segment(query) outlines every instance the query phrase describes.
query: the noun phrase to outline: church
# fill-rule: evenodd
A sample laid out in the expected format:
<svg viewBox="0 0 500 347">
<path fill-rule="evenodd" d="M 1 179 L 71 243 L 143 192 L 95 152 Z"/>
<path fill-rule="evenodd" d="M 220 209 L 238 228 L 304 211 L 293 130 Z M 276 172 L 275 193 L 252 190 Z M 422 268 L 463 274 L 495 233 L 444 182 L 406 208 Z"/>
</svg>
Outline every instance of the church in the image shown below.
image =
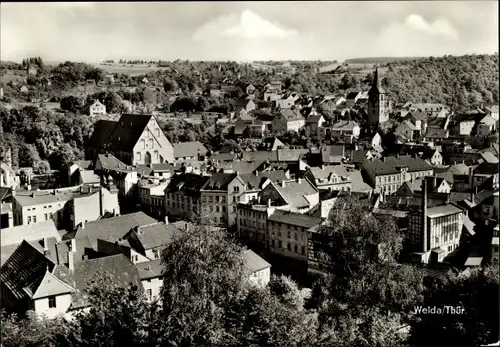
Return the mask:
<svg viewBox="0 0 500 347">
<path fill-rule="evenodd" d="M 389 110 L 390 106 L 385 91 L 382 87 L 380 78 L 378 72 L 376 68 L 371 89 L 369 90 L 368 107 L 368 122 L 370 126 L 376 126 L 389 120 Z"/>
</svg>

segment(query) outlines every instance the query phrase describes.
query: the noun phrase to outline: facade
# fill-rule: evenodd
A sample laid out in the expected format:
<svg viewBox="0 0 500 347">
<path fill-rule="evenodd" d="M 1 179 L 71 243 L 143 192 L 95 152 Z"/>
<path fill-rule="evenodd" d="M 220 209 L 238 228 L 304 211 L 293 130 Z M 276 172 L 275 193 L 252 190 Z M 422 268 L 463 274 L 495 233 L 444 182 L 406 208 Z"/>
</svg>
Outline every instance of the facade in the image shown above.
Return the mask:
<svg viewBox="0 0 500 347">
<path fill-rule="evenodd" d="M 405 120 L 399 124 L 395 131 L 395 134 L 402 137 L 407 140 L 413 140 L 415 135 L 415 132 L 419 130 L 416 126 L 409 121 Z"/>
<path fill-rule="evenodd" d="M 243 255 L 246 268 L 249 270 L 250 274 L 249 281 L 254 285 L 258 286 L 263 287 L 267 286 L 270 281 L 271 271 L 271 265 L 266 261 L 250 249 L 249 250 L 245 250 Z"/>
<path fill-rule="evenodd" d="M 417 158 L 413 158 L 409 156 L 399 156 L 397 157 L 386 157 L 381 160 L 377 159 L 369 160 L 365 160 L 361 165 L 362 170 L 366 173 L 370 184 L 374 188 L 374 192 L 386 195 L 395 193 L 403 183 L 427 176 L 432 176 L 434 173 L 433 167 L 422 159 Z"/>
<path fill-rule="evenodd" d="M 380 78 L 377 70 L 376 69 L 374 76 L 373 84 L 369 92 L 368 107 L 368 123 L 372 126 L 385 122 L 389 120 L 388 111 L 388 101 L 386 97 L 385 91 L 382 87 Z"/>
<path fill-rule="evenodd" d="M 496 129 L 497 121 L 490 115 L 486 115 L 479 123 L 477 127 L 477 135 L 480 136 L 488 136 L 494 133 Z"/>
<path fill-rule="evenodd" d="M 272 122 L 272 127 L 273 131 L 283 132 L 292 131 L 297 132 L 305 126 L 305 120 L 298 110 L 294 109 L 285 109 L 280 111 L 278 115 L 276 116 Z"/>
<path fill-rule="evenodd" d="M 360 134 L 360 127 L 356 122 L 348 120 L 350 121 L 341 121 L 334 124 L 328 127 L 318 127 L 318 136 L 324 138 L 332 138 L 340 140 L 342 139 L 349 143 L 351 143 L 354 138 L 358 138 Z"/>
<path fill-rule="evenodd" d="M 101 101 L 97 100 L 90 106 L 89 111 L 89 115 L 92 116 L 101 116 L 106 114 L 106 106 L 99 102 Z"/>
<path fill-rule="evenodd" d="M 106 121 L 97 123 L 91 136 L 88 154 L 88 159 L 93 160 L 98 153 L 111 153 L 119 160 L 128 165 L 149 165 L 157 163 L 174 162 L 174 150 L 172 146 L 161 129 L 155 117 L 151 115 L 143 115 L 123 114 L 117 122 Z"/>
</svg>

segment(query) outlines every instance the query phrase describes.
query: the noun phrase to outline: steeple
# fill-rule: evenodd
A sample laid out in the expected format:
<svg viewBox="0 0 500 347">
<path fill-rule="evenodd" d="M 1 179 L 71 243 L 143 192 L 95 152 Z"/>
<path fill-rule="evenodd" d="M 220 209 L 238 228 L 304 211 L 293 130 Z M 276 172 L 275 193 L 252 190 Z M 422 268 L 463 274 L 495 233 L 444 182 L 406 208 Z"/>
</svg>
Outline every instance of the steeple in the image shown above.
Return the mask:
<svg viewBox="0 0 500 347">
<path fill-rule="evenodd" d="M 372 85 L 372 88 L 370 89 L 370 93 L 384 94 L 385 92 L 381 85 L 381 81 L 379 77 L 378 70 L 378 68 L 375 69 L 374 77 Z"/>
</svg>

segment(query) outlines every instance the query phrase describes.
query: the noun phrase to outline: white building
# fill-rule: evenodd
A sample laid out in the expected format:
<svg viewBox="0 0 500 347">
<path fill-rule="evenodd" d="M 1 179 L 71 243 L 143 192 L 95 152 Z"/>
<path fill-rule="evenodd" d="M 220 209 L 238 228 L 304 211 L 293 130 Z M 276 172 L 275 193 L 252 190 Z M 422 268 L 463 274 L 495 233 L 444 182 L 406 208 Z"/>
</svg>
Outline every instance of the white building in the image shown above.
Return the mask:
<svg viewBox="0 0 500 347">
<path fill-rule="evenodd" d="M 90 106 L 89 111 L 89 115 L 92 116 L 106 115 L 106 106 L 99 102 L 101 101 L 97 100 Z"/>
</svg>

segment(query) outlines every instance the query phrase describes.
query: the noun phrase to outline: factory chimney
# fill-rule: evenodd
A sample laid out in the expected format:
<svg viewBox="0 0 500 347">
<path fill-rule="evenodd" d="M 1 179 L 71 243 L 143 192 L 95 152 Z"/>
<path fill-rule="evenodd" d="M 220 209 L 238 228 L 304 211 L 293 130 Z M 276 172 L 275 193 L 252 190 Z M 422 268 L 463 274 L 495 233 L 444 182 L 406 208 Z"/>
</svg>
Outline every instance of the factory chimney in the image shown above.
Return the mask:
<svg viewBox="0 0 500 347">
<path fill-rule="evenodd" d="M 422 231 L 421 229 L 423 244 L 423 252 L 427 252 L 428 248 L 428 242 L 427 237 L 428 239 L 427 222 L 427 181 L 425 178 L 422 182 L 422 207 L 421 216 L 422 220 L 421 223 Z"/>
</svg>

